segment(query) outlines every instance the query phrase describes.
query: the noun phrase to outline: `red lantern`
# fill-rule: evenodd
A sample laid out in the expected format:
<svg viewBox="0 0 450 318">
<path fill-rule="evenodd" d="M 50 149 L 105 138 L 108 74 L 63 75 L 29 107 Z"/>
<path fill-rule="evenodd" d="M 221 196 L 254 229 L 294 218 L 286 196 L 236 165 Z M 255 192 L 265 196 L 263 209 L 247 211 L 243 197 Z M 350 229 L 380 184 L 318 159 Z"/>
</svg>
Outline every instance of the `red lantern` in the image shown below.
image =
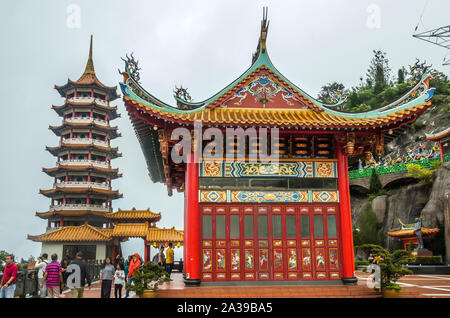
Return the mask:
<svg viewBox="0 0 450 318">
<path fill-rule="evenodd" d="M 168 242 L 166 242 L 164 246 L 167 248 L 168 246 Z"/>
</svg>

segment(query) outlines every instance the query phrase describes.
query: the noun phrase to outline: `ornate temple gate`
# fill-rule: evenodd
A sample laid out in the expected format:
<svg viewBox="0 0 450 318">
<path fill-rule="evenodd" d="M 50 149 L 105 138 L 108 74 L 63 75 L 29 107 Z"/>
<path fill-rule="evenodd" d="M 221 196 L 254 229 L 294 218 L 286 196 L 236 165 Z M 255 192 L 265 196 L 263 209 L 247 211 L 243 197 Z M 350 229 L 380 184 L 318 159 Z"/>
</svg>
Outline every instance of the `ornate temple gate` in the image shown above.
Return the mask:
<svg viewBox="0 0 450 318">
<path fill-rule="evenodd" d="M 253 205 L 231 204 L 200 204 L 201 218 L 201 235 L 200 246 L 202 258 L 201 271 L 203 281 L 262 280 L 339 280 L 342 275 L 340 264 L 340 248 L 338 230 L 338 204 L 257 204 Z"/>
</svg>

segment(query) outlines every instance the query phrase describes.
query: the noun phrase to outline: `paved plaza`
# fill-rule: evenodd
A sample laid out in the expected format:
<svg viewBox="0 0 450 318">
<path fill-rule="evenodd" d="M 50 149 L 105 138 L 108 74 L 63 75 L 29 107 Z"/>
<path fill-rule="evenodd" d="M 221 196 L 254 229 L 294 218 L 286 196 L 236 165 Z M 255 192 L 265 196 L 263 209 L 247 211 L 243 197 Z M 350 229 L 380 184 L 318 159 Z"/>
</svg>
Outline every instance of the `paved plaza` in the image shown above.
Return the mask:
<svg viewBox="0 0 450 318">
<path fill-rule="evenodd" d="M 172 274 L 172 281 L 161 286 L 158 292 L 157 298 L 380 298 L 381 294 L 376 292 L 371 288 L 367 287 L 368 274 L 357 270 L 358 286 L 328 285 L 317 285 L 261 286 L 215 286 L 185 287 L 181 273 Z M 450 275 L 407 275 L 397 282 L 403 287 L 399 298 L 450 298 Z M 99 282 L 94 282 L 90 289 L 85 289 L 85 298 L 100 298 L 100 286 Z M 63 293 L 61 297 L 66 298 L 71 298 L 71 293 L 68 291 Z M 131 298 L 137 298 L 134 292 L 130 292 Z M 115 297 L 112 289 L 111 298 Z"/>
</svg>

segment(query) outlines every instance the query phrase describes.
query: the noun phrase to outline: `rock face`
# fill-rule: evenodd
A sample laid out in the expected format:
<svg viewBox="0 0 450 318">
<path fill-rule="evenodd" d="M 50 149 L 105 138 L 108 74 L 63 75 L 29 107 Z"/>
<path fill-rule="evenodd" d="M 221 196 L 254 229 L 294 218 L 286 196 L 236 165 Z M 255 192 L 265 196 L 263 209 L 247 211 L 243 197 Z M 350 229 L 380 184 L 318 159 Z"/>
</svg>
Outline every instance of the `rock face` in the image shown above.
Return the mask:
<svg viewBox="0 0 450 318">
<path fill-rule="evenodd" d="M 390 194 L 377 197 L 371 202 L 373 210 L 377 217 L 382 232 L 385 233 L 389 231 L 395 230 L 400 228 L 399 217 L 405 223 L 413 223 L 415 218 L 419 216 L 427 203 L 432 188 L 431 184 L 414 184 L 403 186 L 390 190 Z M 357 227 L 359 218 L 365 206 L 368 201 L 367 197 L 363 197 L 359 195 L 351 195 L 352 207 L 352 215 L 353 225 Z M 394 246 L 395 241 L 386 234 L 385 239 L 386 247 L 390 249 Z M 434 227 L 435 224 L 435 217 L 428 216 Z M 443 217 L 442 212 L 440 217 Z"/>
<path fill-rule="evenodd" d="M 428 202 L 422 211 L 424 218 L 424 226 L 428 227 L 432 227 L 436 224 L 435 219 L 438 218 L 440 222 L 443 222 L 444 220 L 445 209 L 448 208 L 448 202 L 450 195 L 450 162 L 448 162 L 440 166 L 436 172 L 436 177 L 434 181 L 430 197 Z"/>
<path fill-rule="evenodd" d="M 399 229 L 401 226 L 398 219 L 405 223 L 414 223 L 414 219 L 420 216 L 422 210 L 428 201 L 431 188 L 431 184 L 415 184 L 393 190 L 389 196 L 386 196 L 386 213 L 382 227 L 383 234 L 393 230 Z M 385 240 L 386 245 L 389 249 L 393 247 L 396 239 L 390 237 L 386 234 Z"/>
</svg>

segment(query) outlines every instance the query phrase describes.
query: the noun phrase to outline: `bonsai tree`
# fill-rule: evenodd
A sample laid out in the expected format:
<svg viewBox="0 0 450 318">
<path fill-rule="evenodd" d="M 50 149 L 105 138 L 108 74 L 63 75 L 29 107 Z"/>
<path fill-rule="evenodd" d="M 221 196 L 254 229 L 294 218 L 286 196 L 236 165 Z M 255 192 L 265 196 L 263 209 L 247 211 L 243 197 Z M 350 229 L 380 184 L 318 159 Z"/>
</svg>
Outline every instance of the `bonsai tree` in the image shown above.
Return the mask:
<svg viewBox="0 0 450 318">
<path fill-rule="evenodd" d="M 403 266 L 412 260 L 411 259 L 408 252 L 400 249 L 395 251 L 394 253 L 391 253 L 382 247 L 378 245 L 370 244 L 366 244 L 355 247 L 363 250 L 368 253 L 372 253 L 376 260 L 376 264 L 380 265 L 381 279 L 381 289 L 395 289 L 400 290 L 401 288 L 396 282 L 403 276 L 408 274 L 412 274 L 413 272 L 405 267 Z"/>
<path fill-rule="evenodd" d="M 171 281 L 167 273 L 163 267 L 159 265 L 152 262 L 149 262 L 134 272 L 132 276 L 132 284 L 128 283 L 126 285 L 126 290 L 134 291 L 138 294 L 142 294 L 146 290 L 151 290 L 156 291 L 159 285 L 165 282 Z"/>
</svg>

